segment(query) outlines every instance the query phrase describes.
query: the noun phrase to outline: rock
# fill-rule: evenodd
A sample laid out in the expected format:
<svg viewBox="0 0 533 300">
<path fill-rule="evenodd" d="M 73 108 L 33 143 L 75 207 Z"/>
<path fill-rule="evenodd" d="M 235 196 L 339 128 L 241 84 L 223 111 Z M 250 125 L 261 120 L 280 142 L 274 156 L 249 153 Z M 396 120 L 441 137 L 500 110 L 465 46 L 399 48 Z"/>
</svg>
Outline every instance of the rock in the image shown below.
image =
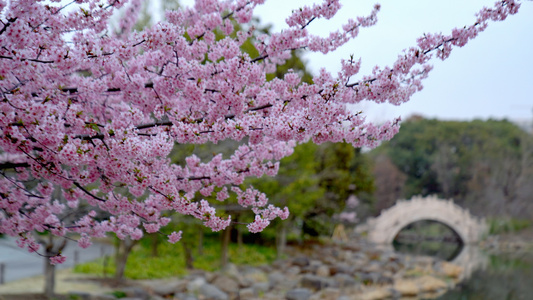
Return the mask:
<svg viewBox="0 0 533 300">
<path fill-rule="evenodd" d="M 366 291 L 361 295 L 360 296 L 355 298 L 355 299 L 366 300 L 378 300 L 390 298 L 392 296 L 392 292 L 389 289 L 385 288 L 376 288 L 378 289 L 374 289 Z"/>
<path fill-rule="evenodd" d="M 238 295 L 240 300 L 250 300 L 255 299 L 257 298 L 257 294 L 255 292 L 253 288 L 246 288 L 239 290 L 239 291 Z"/>
<path fill-rule="evenodd" d="M 235 264 L 229 263 L 222 269 L 221 274 L 221 275 L 237 280 L 241 277 L 241 275 L 238 269 Z"/>
<path fill-rule="evenodd" d="M 356 287 L 357 284 L 358 286 L 358 282 L 353 278 L 354 277 L 346 274 L 340 273 L 334 276 L 333 279 L 334 280 L 336 281 L 336 285 L 341 288 L 348 287 Z"/>
<path fill-rule="evenodd" d="M 318 296 L 318 299 L 323 300 L 336 300 L 340 297 L 341 293 L 342 292 L 338 289 L 336 288 L 327 288 L 323 290 L 318 294 L 313 296 Z"/>
<path fill-rule="evenodd" d="M 309 264 L 309 265 L 314 267 L 317 268 L 321 266 L 322 265 L 323 265 L 322 261 L 320 260 L 311 260 Z"/>
<path fill-rule="evenodd" d="M 201 286 L 202 286 L 207 283 L 206 279 L 202 277 L 197 277 L 190 281 L 189 282 L 187 285 L 187 292 L 193 294 L 199 291 Z"/>
<path fill-rule="evenodd" d="M 298 257 L 297 257 L 292 260 L 292 264 L 301 267 L 305 267 L 309 265 L 310 263 L 310 261 L 308 257 L 304 256 L 300 256 Z"/>
<path fill-rule="evenodd" d="M 170 281 L 166 280 L 151 280 L 151 281 L 143 283 L 143 286 L 149 291 L 154 294 L 162 296 L 170 296 L 180 292 L 184 291 L 186 287 L 186 281 L 180 280 L 174 280 Z"/>
<path fill-rule="evenodd" d="M 302 287 L 309 288 L 315 290 L 320 290 L 329 287 L 335 286 L 335 282 L 329 278 L 327 278 L 319 276 L 307 274 L 301 277 L 300 283 Z"/>
<path fill-rule="evenodd" d="M 301 273 L 306 273 L 306 274 L 310 273 L 311 274 L 315 274 L 316 271 L 318 267 L 317 265 L 309 265 L 301 268 Z"/>
<path fill-rule="evenodd" d="M 397 261 L 392 261 L 387 263 L 383 266 L 383 270 L 389 271 L 393 273 L 397 273 L 402 267 L 402 265 Z"/>
<path fill-rule="evenodd" d="M 97 296 L 97 299 L 100 300 L 116 300 L 117 298 L 113 295 L 104 294 L 102 295 Z"/>
<path fill-rule="evenodd" d="M 415 296 L 421 291 L 413 280 L 400 279 L 395 282 L 393 286 L 394 290 L 398 291 L 402 296 Z"/>
<path fill-rule="evenodd" d="M 289 268 L 288 268 L 285 273 L 290 276 L 294 276 L 300 274 L 301 270 L 301 268 L 297 266 L 293 266 Z"/>
<path fill-rule="evenodd" d="M 350 275 L 354 273 L 355 268 L 353 266 L 345 264 L 337 264 L 335 265 L 330 267 L 330 271 L 331 275 L 335 275 L 339 273 L 348 274 Z"/>
<path fill-rule="evenodd" d="M 197 300 L 199 299 L 195 296 L 190 294 L 181 293 L 179 293 L 175 295 L 174 299 L 185 300 Z"/>
<path fill-rule="evenodd" d="M 69 297 L 73 299 L 86 300 L 90 300 L 92 296 L 91 295 L 90 293 L 84 292 L 73 291 L 69 292 Z"/>
<path fill-rule="evenodd" d="M 416 279 L 416 282 L 422 292 L 432 292 L 447 288 L 448 286 L 446 282 L 440 279 L 427 275 Z"/>
<path fill-rule="evenodd" d="M 318 267 L 315 273 L 317 276 L 321 276 L 325 277 L 330 276 L 330 271 L 329 267 L 325 265 L 322 265 Z"/>
<path fill-rule="evenodd" d="M 440 273 L 448 277 L 455 278 L 459 278 L 464 270 L 461 267 L 448 262 L 441 262 L 439 269 Z"/>
<path fill-rule="evenodd" d="M 358 274 L 358 277 L 361 282 L 366 285 L 371 284 L 388 284 L 392 283 L 393 280 L 391 278 L 387 278 L 383 277 L 381 273 L 377 272 L 372 272 L 370 273 L 362 273 Z"/>
<path fill-rule="evenodd" d="M 311 297 L 312 293 L 309 289 L 303 288 L 297 288 L 299 289 L 294 289 L 287 292 L 285 296 L 286 299 L 289 300 L 307 300 Z"/>
<path fill-rule="evenodd" d="M 383 268 L 382 264 L 376 261 L 373 261 L 371 262 L 365 266 L 364 270 L 368 273 L 374 273 L 381 272 L 382 268 Z"/>
<path fill-rule="evenodd" d="M 245 278 L 249 279 L 253 282 L 251 283 L 253 286 L 253 283 L 258 282 L 266 282 L 269 280 L 267 274 L 263 271 L 261 269 L 255 268 L 251 268 L 251 267 L 246 269 L 243 273 Z"/>
<path fill-rule="evenodd" d="M 201 295 L 205 297 L 206 300 L 227 300 L 229 296 L 214 285 L 205 283 L 207 284 L 205 284 L 201 286 L 199 291 Z"/>
<path fill-rule="evenodd" d="M 143 300 L 148 300 L 150 297 L 149 293 L 141 287 L 135 286 L 131 286 L 133 287 L 127 287 L 121 288 L 121 291 L 125 293 L 126 295 L 126 297 L 142 299 Z"/>
<path fill-rule="evenodd" d="M 335 264 L 337 261 L 334 257 L 330 256 L 326 256 L 322 258 L 322 262 L 325 264 L 330 265 Z"/>
<path fill-rule="evenodd" d="M 268 280 L 270 284 L 270 287 L 280 286 L 282 284 L 286 281 L 287 281 L 287 277 L 285 275 L 278 271 L 274 271 L 268 275 Z"/>
<path fill-rule="evenodd" d="M 233 279 L 229 277 L 222 275 L 216 278 L 211 284 L 215 285 L 217 287 L 221 290 L 227 293 L 232 294 L 236 294 L 239 290 L 239 284 Z"/>
<path fill-rule="evenodd" d="M 344 261 L 351 260 L 353 257 L 353 251 L 349 250 L 342 250 L 344 251 L 340 251 L 338 257 L 339 259 Z"/>
<path fill-rule="evenodd" d="M 195 276 L 198 277 L 204 277 L 206 281 L 206 282 L 210 282 L 214 281 L 219 274 L 214 272 L 206 272 L 204 275 L 200 276 Z"/>
<path fill-rule="evenodd" d="M 270 284 L 267 282 L 258 282 L 252 285 L 252 289 L 253 289 L 255 294 L 263 294 L 269 291 L 270 287 Z"/>
</svg>

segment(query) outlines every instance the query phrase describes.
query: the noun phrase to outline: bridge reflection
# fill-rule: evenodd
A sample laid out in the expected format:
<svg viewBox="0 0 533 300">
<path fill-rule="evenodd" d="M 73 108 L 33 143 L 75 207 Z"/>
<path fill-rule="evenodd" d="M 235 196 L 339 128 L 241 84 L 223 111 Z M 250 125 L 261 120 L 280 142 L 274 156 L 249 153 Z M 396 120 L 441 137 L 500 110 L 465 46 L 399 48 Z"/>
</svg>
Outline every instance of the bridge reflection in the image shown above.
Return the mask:
<svg viewBox="0 0 533 300">
<path fill-rule="evenodd" d="M 475 270 L 484 269 L 488 266 L 488 257 L 475 245 L 480 241 L 488 234 L 488 227 L 484 219 L 476 217 L 470 214 L 468 210 L 464 209 L 457 205 L 451 200 L 445 200 L 439 199 L 433 196 L 427 197 L 414 197 L 409 200 L 400 200 L 392 207 L 383 211 L 378 217 L 367 220 L 364 224 L 357 226 L 355 232 L 359 234 L 366 235 L 369 240 L 383 248 L 394 251 L 393 242 L 401 230 L 413 223 L 426 220 L 433 221 L 443 224 L 448 227 L 456 235 L 456 239 L 460 240 L 462 245 L 457 250 L 455 254 L 447 257 L 451 263 L 461 266 L 463 271 L 459 280 L 465 280 L 471 277 Z"/>
</svg>

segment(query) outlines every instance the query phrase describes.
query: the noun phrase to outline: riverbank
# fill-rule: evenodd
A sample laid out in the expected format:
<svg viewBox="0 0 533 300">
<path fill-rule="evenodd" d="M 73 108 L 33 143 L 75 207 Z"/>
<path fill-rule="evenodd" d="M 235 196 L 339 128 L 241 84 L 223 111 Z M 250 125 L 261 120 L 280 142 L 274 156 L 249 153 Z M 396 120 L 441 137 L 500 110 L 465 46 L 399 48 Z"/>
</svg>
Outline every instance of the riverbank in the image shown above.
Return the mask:
<svg viewBox="0 0 533 300">
<path fill-rule="evenodd" d="M 490 236 L 486 239 L 480 243 L 480 247 L 490 253 L 513 252 L 521 252 L 526 251 L 533 252 L 533 227 L 530 227 L 517 232 L 515 232 Z"/>
<path fill-rule="evenodd" d="M 109 285 L 110 280 L 79 274 L 74 274 L 69 269 L 58 272 L 57 293 L 77 295 L 78 299 L 114 299 L 118 296 L 127 296 L 137 300 L 184 299 L 191 300 L 214 299 L 287 299 L 291 300 L 318 299 L 346 300 L 353 299 L 374 300 L 390 298 L 401 299 L 416 299 L 422 296 L 426 299 L 436 298 L 447 290 L 453 288 L 461 276 L 462 268 L 452 264 L 427 257 L 412 257 L 395 253 L 391 250 L 385 249 L 381 250 L 361 239 L 347 243 L 335 243 L 317 244 L 290 248 L 288 258 L 276 261 L 272 264 L 256 267 L 230 265 L 223 270 L 215 272 L 192 270 L 187 277 L 155 280 L 129 280 L 116 287 Z M 14 295 L 39 293 L 42 289 L 42 276 L 11 282 L 0 286 L 0 300 L 20 299 Z"/>
</svg>

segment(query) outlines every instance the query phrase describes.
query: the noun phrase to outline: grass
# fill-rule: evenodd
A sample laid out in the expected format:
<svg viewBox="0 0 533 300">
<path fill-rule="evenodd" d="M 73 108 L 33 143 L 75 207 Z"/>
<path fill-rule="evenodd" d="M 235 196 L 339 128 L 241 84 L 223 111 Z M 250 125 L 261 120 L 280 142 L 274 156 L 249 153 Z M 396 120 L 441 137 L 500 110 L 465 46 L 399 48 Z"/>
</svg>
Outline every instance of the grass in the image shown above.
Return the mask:
<svg viewBox="0 0 533 300">
<path fill-rule="evenodd" d="M 158 256 L 153 256 L 149 243 L 140 243 L 134 249 L 130 255 L 126 267 L 125 274 L 126 278 L 135 279 L 149 279 L 175 277 L 183 276 L 187 274 L 183 248 L 179 243 L 173 244 L 164 242 L 159 245 L 158 252 Z M 230 262 L 239 265 L 249 265 L 256 266 L 271 263 L 276 257 L 276 251 L 271 247 L 262 246 L 251 244 L 244 244 L 241 248 L 236 244 L 230 244 L 229 251 L 229 258 Z M 206 239 L 204 243 L 203 253 L 199 256 L 194 250 L 194 268 L 209 271 L 214 271 L 220 268 L 220 242 L 215 239 Z M 115 266 L 113 259 L 107 259 L 108 263 L 102 258 L 95 261 L 78 265 L 74 268 L 74 272 L 110 277 L 114 274 Z M 106 267 L 104 271 L 104 264 Z"/>
</svg>

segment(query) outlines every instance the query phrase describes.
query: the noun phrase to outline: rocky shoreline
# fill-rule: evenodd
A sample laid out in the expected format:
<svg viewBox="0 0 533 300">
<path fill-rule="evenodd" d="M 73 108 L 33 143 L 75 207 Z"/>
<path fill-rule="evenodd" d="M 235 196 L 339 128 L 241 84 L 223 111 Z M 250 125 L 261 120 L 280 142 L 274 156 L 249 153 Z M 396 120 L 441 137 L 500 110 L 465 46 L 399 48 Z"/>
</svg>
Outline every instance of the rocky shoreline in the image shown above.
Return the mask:
<svg viewBox="0 0 533 300">
<path fill-rule="evenodd" d="M 109 294 L 109 286 L 104 289 L 107 293 L 73 291 L 69 294 L 77 299 L 92 300 L 115 299 L 119 296 L 129 300 L 156 300 L 171 299 L 190 300 L 259 299 L 316 300 L 320 299 L 331 300 L 345 300 L 358 299 L 362 300 L 435 298 L 454 287 L 461 277 L 462 267 L 428 257 L 411 257 L 395 253 L 390 250 L 381 250 L 363 240 L 357 242 L 317 244 L 307 247 L 290 249 L 289 258 L 276 261 L 272 264 L 258 267 L 228 265 L 222 270 L 213 273 L 194 269 L 187 277 L 152 280 L 129 280 L 119 287 L 113 287 L 114 295 Z M 97 280 L 105 286 L 106 280 Z"/>
</svg>

